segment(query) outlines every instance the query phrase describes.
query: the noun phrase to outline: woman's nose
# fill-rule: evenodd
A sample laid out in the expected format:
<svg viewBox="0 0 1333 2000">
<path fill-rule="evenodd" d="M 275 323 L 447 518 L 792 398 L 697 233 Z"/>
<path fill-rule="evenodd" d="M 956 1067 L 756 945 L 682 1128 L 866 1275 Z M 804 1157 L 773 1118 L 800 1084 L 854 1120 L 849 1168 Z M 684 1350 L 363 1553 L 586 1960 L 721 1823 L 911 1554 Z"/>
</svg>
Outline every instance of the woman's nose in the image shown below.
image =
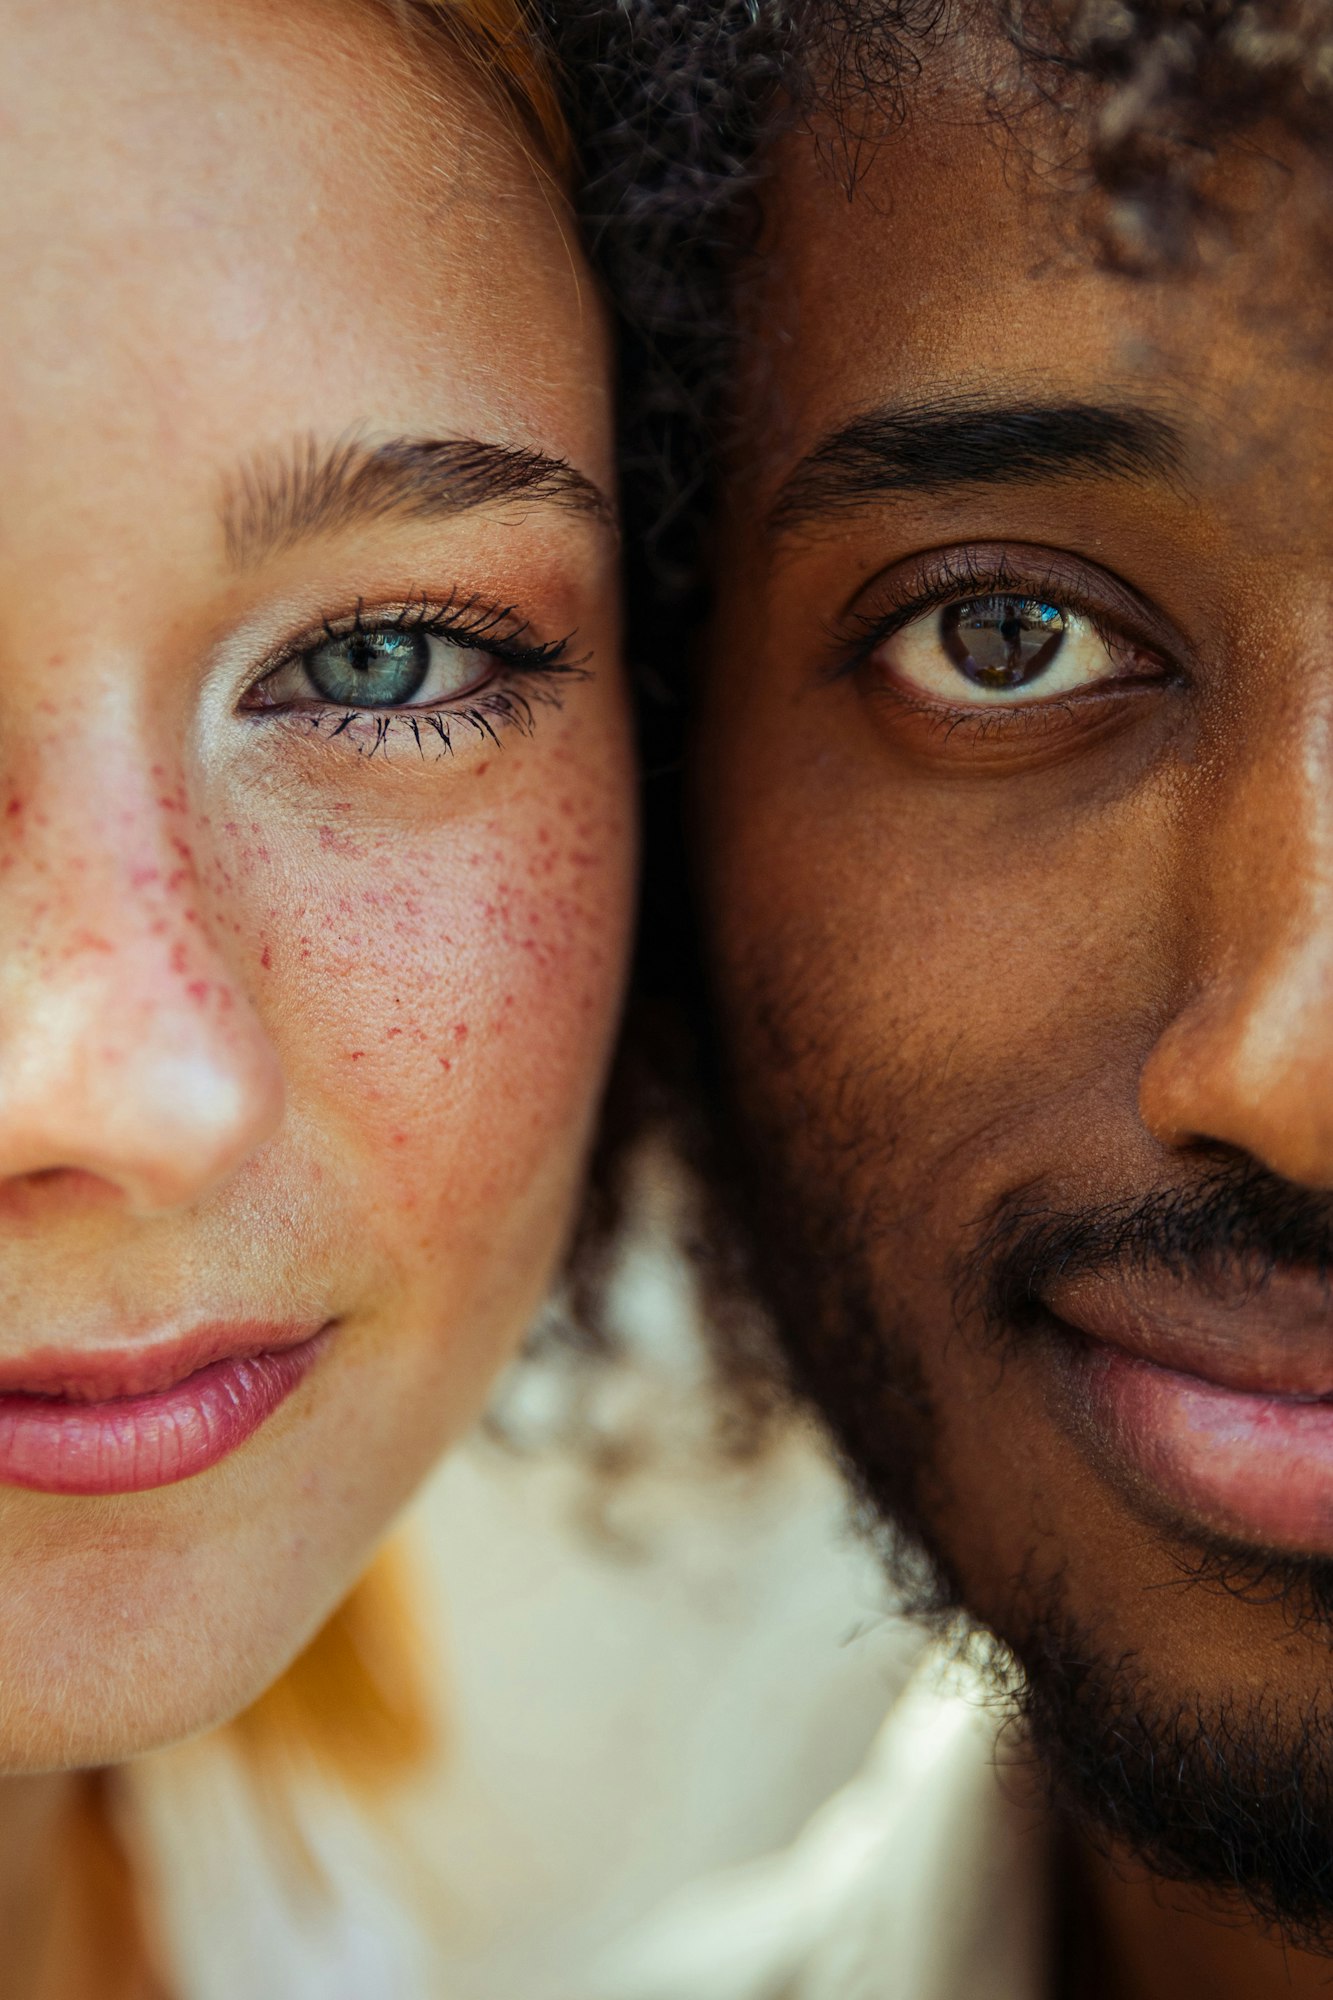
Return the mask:
<svg viewBox="0 0 1333 2000">
<path fill-rule="evenodd" d="M 1186 998 L 1154 1046 L 1140 1077 L 1140 1112 L 1148 1128 L 1166 1145 L 1220 1144 L 1245 1155 L 1288 1181 L 1317 1189 L 1333 1189 L 1333 726 L 1318 714 L 1295 730 L 1281 731 L 1218 790 L 1206 823 L 1184 851 L 1185 903 L 1192 917 L 1191 967 Z"/>
<path fill-rule="evenodd" d="M 282 1117 L 284 1086 L 278 1059 L 234 965 L 212 933 L 180 799 L 162 800 L 160 784 L 128 780 L 75 802 L 14 801 L 0 829 L 0 1185 L 59 1175 L 67 1188 L 87 1187 L 89 1175 L 140 1214 L 161 1213 L 197 1204 L 236 1173 L 274 1131 Z"/>
</svg>

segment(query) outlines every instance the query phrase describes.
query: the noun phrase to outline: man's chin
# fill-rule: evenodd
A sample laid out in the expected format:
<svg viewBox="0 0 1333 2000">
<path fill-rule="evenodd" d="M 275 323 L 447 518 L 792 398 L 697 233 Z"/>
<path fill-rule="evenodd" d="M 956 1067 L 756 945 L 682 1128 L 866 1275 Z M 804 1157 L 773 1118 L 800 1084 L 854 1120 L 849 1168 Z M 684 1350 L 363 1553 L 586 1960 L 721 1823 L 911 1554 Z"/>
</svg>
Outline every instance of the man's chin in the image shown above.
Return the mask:
<svg viewBox="0 0 1333 2000">
<path fill-rule="evenodd" d="M 1080 1620 L 1058 1582 L 1010 1607 L 1003 1645 L 979 1649 L 995 1688 L 1021 1726 L 1032 1754 L 1032 1767 L 1054 1811 L 1079 1830 L 1095 1850 L 1139 1863 L 1155 1878 L 1194 1886 L 1234 1920 L 1244 1914 L 1294 1947 L 1333 1957 L 1333 1691 L 1312 1697 L 1275 1697 L 1272 1688 L 1190 1689 L 1155 1678 L 1146 1653 L 1122 1650 L 1092 1619 Z"/>
<path fill-rule="evenodd" d="M 1153 1877 L 1194 1886 L 1233 1923 L 1246 1915 L 1293 1946 L 1333 1957 L 1333 1690 L 1325 1669 L 1333 1634 L 1333 1561 L 1267 1554 L 1220 1539 L 1189 1544 L 1119 1508 L 1123 1547 L 1152 1547 L 1150 1562 L 1098 1587 L 1098 1564 L 1065 1546 L 1053 1575 L 1043 1575 L 1035 1553 L 1015 1561 L 1008 1579 L 976 1574 L 937 1532 L 937 1523 L 954 1519 L 947 1445 L 928 1403 L 900 1367 L 894 1381 L 863 1379 L 866 1400 L 839 1394 L 829 1415 L 859 1502 L 860 1515 L 904 1607 L 953 1641 L 970 1626 L 977 1639 L 971 1650 L 1032 1748 L 1034 1773 L 1055 1811 L 1102 1851 L 1136 1859 Z M 1163 1646 L 1151 1570 L 1182 1614 L 1164 1621 L 1181 1650 Z M 1254 1676 L 1256 1649 L 1281 1648 L 1283 1674 Z M 856 1342 L 854 1353 L 885 1356 L 883 1340 Z M 1198 1659 L 1201 1685 L 1191 1684 L 1191 1655 Z M 1206 1636 L 1190 1641 L 1197 1622 Z"/>
</svg>

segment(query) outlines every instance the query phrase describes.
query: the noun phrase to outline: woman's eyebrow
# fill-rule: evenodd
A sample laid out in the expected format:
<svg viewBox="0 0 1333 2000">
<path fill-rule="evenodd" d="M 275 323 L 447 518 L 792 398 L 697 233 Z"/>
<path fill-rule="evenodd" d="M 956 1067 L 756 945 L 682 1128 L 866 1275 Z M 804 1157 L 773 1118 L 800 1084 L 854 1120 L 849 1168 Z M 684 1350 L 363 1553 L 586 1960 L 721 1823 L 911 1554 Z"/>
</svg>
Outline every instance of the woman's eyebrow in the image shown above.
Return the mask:
<svg viewBox="0 0 1333 2000">
<path fill-rule="evenodd" d="M 223 484 L 220 513 L 228 560 L 234 567 L 248 567 L 305 539 L 366 521 L 395 516 L 415 520 L 444 519 L 481 506 L 524 500 L 584 514 L 613 528 L 615 509 L 599 487 L 567 461 L 535 449 L 469 439 L 392 438 L 377 443 L 352 438 L 324 444 L 311 435 L 252 457 Z"/>
<path fill-rule="evenodd" d="M 784 479 L 769 515 L 769 529 L 778 538 L 828 517 L 861 508 L 890 493 L 938 491 L 952 487 L 1046 481 L 1082 473 L 1113 479 L 1170 481 L 1179 473 L 1184 457 L 1180 431 L 1155 411 L 1127 404 L 1000 402 L 960 396 L 872 409 L 824 437 Z"/>
</svg>

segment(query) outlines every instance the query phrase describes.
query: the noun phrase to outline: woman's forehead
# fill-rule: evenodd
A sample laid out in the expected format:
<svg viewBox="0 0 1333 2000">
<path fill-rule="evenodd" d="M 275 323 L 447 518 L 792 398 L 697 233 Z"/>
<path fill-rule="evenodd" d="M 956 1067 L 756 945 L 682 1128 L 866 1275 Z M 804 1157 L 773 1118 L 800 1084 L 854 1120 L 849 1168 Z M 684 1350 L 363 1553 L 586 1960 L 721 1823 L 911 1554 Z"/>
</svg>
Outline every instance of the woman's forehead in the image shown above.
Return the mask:
<svg viewBox="0 0 1333 2000">
<path fill-rule="evenodd" d="M 163 441 L 245 451 L 306 428 L 325 436 L 349 427 L 515 438 L 585 463 L 606 424 L 601 329 L 557 211 L 512 126 L 460 63 L 400 38 L 385 12 L 367 5 L 299 4 L 276 11 L 250 0 L 201 9 L 166 0 L 129 8 L 101 0 L 75 0 L 58 12 L 19 4 L 6 33 L 14 58 L 0 82 L 0 179 L 8 190 L 0 232 L 0 338 L 7 356 L 4 424 L 16 452 L 28 440 L 49 484 L 53 431 L 151 453 Z M 497 274 L 519 270 L 530 311 L 513 313 Z"/>
<path fill-rule="evenodd" d="M 275 10 L 255 0 L 224 0 L 203 9 L 168 0 L 128 8 L 114 0 L 73 0 L 56 15 L 29 0 L 11 0 L 5 22 L 7 61 L 0 82 L 0 143 L 22 171 L 6 176 L 6 235 L 59 218 L 61 256 L 136 221 L 144 228 L 260 230 L 280 220 L 294 253 L 333 218 L 354 232 L 374 210 L 381 225 L 392 208 L 417 209 L 444 226 L 413 246 L 418 255 L 447 251 L 452 237 L 508 220 L 538 232 L 552 204 L 514 124 L 506 120 L 464 61 L 439 40 L 411 34 L 369 0 L 299 0 Z"/>
</svg>

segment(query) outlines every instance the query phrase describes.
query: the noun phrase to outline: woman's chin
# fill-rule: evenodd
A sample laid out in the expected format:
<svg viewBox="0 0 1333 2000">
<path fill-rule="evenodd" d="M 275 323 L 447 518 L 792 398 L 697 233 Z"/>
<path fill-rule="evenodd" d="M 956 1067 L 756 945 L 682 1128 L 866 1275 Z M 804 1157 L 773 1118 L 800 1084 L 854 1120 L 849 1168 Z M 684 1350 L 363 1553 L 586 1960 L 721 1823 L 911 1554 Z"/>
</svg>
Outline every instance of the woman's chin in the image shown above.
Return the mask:
<svg viewBox="0 0 1333 2000">
<path fill-rule="evenodd" d="M 109 1765 L 166 1746 L 226 1722 L 251 1704 L 284 1670 L 336 1602 L 340 1589 L 274 1606 L 263 1574 L 242 1582 L 244 1556 L 229 1563 L 225 1550 L 119 1557 L 111 1547 L 104 1556 L 48 1557 L 23 1585 L 7 1592 L 0 1613 L 0 1661 L 3 1665 L 3 1694 L 0 1698 L 0 1772 L 8 1776 Z M 0 1507 L 0 1549 L 7 1542 Z"/>
<path fill-rule="evenodd" d="M 231 1721 L 279 1678 L 354 1585 L 403 1496 L 404 1467 L 389 1489 L 363 1492 L 356 1508 L 322 1492 L 305 1454 L 286 1450 L 263 1462 L 218 1468 L 177 1486 L 105 1501 L 0 1489 L 0 1565 L 8 1581 L 0 1602 L 0 1774 L 13 1775 L 115 1764 Z"/>
</svg>

